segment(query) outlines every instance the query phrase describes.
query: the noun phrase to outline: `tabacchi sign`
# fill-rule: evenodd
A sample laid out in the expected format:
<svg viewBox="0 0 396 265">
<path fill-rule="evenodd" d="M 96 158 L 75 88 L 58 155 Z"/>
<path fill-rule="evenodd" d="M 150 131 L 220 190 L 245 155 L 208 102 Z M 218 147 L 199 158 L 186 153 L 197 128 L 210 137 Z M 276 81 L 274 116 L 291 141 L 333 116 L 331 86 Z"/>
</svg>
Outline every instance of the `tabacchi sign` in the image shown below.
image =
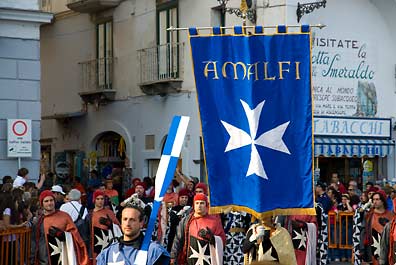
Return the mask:
<svg viewBox="0 0 396 265">
<path fill-rule="evenodd" d="M 319 117 L 315 116 L 314 119 L 314 134 L 324 136 L 343 136 L 366 137 L 370 137 L 391 138 L 391 119 L 385 119 L 351 118 L 329 117 Z"/>
<path fill-rule="evenodd" d="M 7 122 L 8 139 L 7 144 L 8 157 L 32 157 L 32 133 L 31 120 L 23 119 L 8 119 Z"/>
</svg>

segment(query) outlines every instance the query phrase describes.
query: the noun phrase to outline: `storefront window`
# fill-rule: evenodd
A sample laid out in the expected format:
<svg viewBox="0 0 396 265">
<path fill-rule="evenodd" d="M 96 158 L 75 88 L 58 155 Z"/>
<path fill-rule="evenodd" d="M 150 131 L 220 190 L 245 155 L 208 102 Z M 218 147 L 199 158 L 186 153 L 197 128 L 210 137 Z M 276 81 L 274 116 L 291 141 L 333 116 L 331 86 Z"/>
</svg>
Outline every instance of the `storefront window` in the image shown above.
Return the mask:
<svg viewBox="0 0 396 265">
<path fill-rule="evenodd" d="M 368 181 L 377 182 L 378 184 L 382 184 L 382 179 L 380 179 L 382 175 L 379 171 L 379 163 L 384 159 L 377 157 L 368 158 L 348 157 L 319 157 L 317 166 L 320 170 L 320 180 L 330 184 L 331 178 L 332 173 L 338 173 L 340 181 L 346 184 L 352 179 L 357 181 L 360 189 L 363 188 L 364 184 Z"/>
</svg>

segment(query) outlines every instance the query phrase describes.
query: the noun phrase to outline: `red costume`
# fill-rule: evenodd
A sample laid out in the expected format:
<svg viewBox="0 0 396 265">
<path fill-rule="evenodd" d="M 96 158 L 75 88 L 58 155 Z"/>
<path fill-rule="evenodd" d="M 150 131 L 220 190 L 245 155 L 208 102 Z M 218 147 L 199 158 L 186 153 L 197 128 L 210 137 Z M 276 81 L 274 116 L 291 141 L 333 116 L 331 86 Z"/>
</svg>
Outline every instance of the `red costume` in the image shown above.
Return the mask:
<svg viewBox="0 0 396 265">
<path fill-rule="evenodd" d="M 225 246 L 226 240 L 226 236 L 219 215 L 213 215 L 205 214 L 207 215 L 195 217 L 193 213 L 192 214 L 183 219 L 179 225 L 175 239 L 173 243 L 171 254 L 172 259 L 178 259 L 177 264 L 181 265 L 188 264 L 195 264 L 197 258 L 198 258 L 197 254 L 206 256 L 211 259 L 214 259 L 212 250 L 215 246 L 217 253 L 222 259 L 223 251 L 223 246 Z M 194 201 L 199 200 L 205 200 L 208 206 L 207 197 L 203 194 L 198 194 L 194 197 Z M 215 235 L 219 238 L 222 243 L 220 247 L 217 243 Z"/>
<path fill-rule="evenodd" d="M 50 214 L 42 216 L 32 230 L 32 248 L 33 264 L 39 264 L 40 261 L 46 260 L 50 264 L 57 264 L 61 258 L 59 251 L 61 249 L 59 240 L 50 234 L 50 229 L 57 228 L 63 235 L 63 232 L 67 232 L 71 233 L 77 264 L 82 265 L 90 264 L 87 250 L 85 244 L 69 214 L 58 210 Z M 40 197 L 40 203 L 42 204 L 43 199 L 46 197 L 51 196 L 55 199 L 55 197 L 51 191 L 43 191 Z"/>
<path fill-rule="evenodd" d="M 96 263 L 96 257 L 108 244 L 114 236 L 113 234 L 112 228 L 100 223 L 100 219 L 101 217 L 106 219 L 110 218 L 113 224 L 120 225 L 116 217 L 113 212 L 109 209 L 104 208 L 104 209 L 97 211 L 92 211 L 92 226 L 91 241 L 90 239 L 91 245 L 91 251 L 94 264 Z"/>
<path fill-rule="evenodd" d="M 57 211 L 48 215 L 42 216 L 37 224 L 34 228 L 32 238 L 35 242 L 32 242 L 34 253 L 34 264 L 39 264 L 39 249 L 45 249 L 40 246 L 40 230 L 43 229 L 44 230 L 45 246 L 47 253 L 48 260 L 48 264 L 57 264 L 60 257 L 60 255 L 56 254 L 56 251 L 50 244 L 53 238 L 50 238 L 49 233 L 49 228 L 53 226 L 65 232 L 70 232 L 72 236 L 74 248 L 77 258 L 77 264 L 84 265 L 89 264 L 88 253 L 85 244 L 80 235 L 69 214 L 61 211 Z"/>
<path fill-rule="evenodd" d="M 317 225 L 316 216 L 304 215 L 292 215 L 287 217 L 286 222 L 286 227 L 289 231 L 295 251 L 296 259 L 298 265 L 305 265 L 307 256 L 307 249 L 311 242 L 317 242 L 316 233 L 314 238 L 309 237 L 308 228 L 307 224 L 310 223 Z"/>
<path fill-rule="evenodd" d="M 377 213 L 372 209 L 366 214 L 365 219 L 366 223 L 365 228 L 363 235 L 364 245 L 370 247 L 371 251 L 371 260 L 373 265 L 378 265 L 379 263 L 378 258 L 379 260 L 380 248 L 381 236 L 385 226 L 388 222 L 392 220 L 394 214 L 388 210 L 383 213 Z"/>
<path fill-rule="evenodd" d="M 91 240 L 90 238 L 91 246 L 91 251 L 93 259 L 93 264 L 96 264 L 96 258 L 99 253 L 111 242 L 114 237 L 120 236 L 119 232 L 114 229 L 113 224 L 120 226 L 120 224 L 113 211 L 104 207 L 103 209 L 96 211 L 92 211 L 91 220 Z M 94 192 L 93 200 L 94 202 L 97 196 L 104 196 L 104 192 L 98 190 Z"/>
</svg>

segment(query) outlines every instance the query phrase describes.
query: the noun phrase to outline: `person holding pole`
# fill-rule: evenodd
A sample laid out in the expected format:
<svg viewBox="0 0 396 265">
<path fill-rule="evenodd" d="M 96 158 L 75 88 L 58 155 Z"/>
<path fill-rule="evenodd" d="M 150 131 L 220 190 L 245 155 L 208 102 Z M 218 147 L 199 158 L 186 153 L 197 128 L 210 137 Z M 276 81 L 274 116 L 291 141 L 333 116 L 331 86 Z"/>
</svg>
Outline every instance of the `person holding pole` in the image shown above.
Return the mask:
<svg viewBox="0 0 396 265">
<path fill-rule="evenodd" d="M 123 235 L 119 240 L 103 250 L 96 258 L 96 265 L 119 264 L 131 265 L 135 264 L 136 259 L 143 242 L 144 236 L 141 230 L 144 225 L 144 211 L 139 207 L 128 203 L 122 211 L 121 224 Z M 151 265 L 164 265 L 169 264 L 170 257 L 166 249 L 156 242 L 150 242 L 147 254 L 147 260 L 146 264 Z"/>
</svg>

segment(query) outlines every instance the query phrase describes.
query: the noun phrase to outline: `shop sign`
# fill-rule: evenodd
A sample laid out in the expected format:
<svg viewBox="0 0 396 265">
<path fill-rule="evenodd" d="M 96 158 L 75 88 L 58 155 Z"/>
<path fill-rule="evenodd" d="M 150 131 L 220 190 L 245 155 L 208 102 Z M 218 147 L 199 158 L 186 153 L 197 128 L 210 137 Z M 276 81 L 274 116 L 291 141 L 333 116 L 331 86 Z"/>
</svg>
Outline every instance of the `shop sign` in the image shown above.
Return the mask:
<svg viewBox="0 0 396 265">
<path fill-rule="evenodd" d="M 376 117 L 378 114 L 377 108 L 381 95 L 381 89 L 377 89 L 378 85 L 378 49 L 377 40 L 373 39 L 368 39 L 360 34 L 346 34 L 342 31 L 331 33 L 327 31 L 327 35 L 322 32 L 317 34 L 313 37 L 312 44 L 312 74 L 313 88 L 314 110 L 314 115 L 333 116 L 341 116 Z"/>
<path fill-rule="evenodd" d="M 372 156 L 377 156 L 377 155 L 382 157 L 386 152 L 387 146 L 377 145 L 320 145 L 318 148 L 318 154 L 314 154 L 316 155 L 321 154 L 328 156 L 334 155 L 338 157 L 338 156 L 345 155 L 349 157 L 366 155 L 371 157 Z"/>
<path fill-rule="evenodd" d="M 391 138 L 391 119 L 375 119 L 353 118 L 327 117 L 314 117 L 314 134 L 322 136 L 341 136 L 364 137 Z"/>
<path fill-rule="evenodd" d="M 57 177 L 61 178 L 62 179 L 67 179 L 70 175 L 70 164 L 65 161 L 58 161 L 55 166 L 55 170 Z"/>
<path fill-rule="evenodd" d="M 62 179 L 66 179 L 70 176 L 71 170 L 67 152 L 56 152 L 54 156 L 55 160 L 55 172 L 58 178 Z"/>
</svg>

